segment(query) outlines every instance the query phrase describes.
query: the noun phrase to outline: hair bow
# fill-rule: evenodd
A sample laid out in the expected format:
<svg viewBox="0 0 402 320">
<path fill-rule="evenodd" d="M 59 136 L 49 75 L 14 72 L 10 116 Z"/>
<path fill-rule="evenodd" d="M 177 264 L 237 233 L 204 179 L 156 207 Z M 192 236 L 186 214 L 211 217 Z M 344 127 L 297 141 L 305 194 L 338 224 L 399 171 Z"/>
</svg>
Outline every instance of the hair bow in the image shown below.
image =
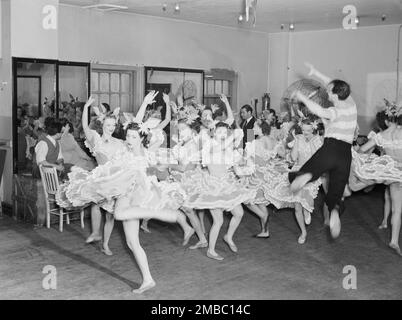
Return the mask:
<svg viewBox="0 0 402 320">
<path fill-rule="evenodd" d="M 103 122 L 106 116 L 106 111 L 103 106 L 98 107 L 94 106 L 93 109 L 94 112 L 97 117 L 97 120 L 101 122 Z M 103 110 L 104 108 L 104 112 Z"/>
<path fill-rule="evenodd" d="M 213 113 L 214 113 L 218 110 L 220 109 L 218 105 L 216 104 L 211 104 L 211 108 Z"/>
<path fill-rule="evenodd" d="M 397 116 L 397 115 L 400 111 L 397 106 L 396 103 L 392 103 L 386 99 L 384 97 L 385 105 L 385 114 L 389 117 L 393 117 Z"/>
</svg>

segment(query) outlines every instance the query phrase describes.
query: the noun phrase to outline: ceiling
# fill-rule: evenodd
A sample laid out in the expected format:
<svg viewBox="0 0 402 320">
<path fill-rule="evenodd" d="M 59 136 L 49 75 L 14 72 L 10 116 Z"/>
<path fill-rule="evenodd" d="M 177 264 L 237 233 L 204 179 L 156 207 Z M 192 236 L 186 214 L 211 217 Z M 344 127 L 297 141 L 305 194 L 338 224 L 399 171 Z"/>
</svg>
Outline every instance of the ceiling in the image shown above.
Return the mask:
<svg viewBox="0 0 402 320">
<path fill-rule="evenodd" d="M 357 9 L 357 14 L 360 18 L 360 27 L 377 25 L 398 24 L 402 23 L 402 0 L 257 0 L 257 22 L 254 28 L 251 22 L 238 23 L 239 13 L 244 13 L 244 0 L 60 0 L 60 3 L 79 6 L 83 6 L 104 3 L 123 5 L 128 6 L 127 12 L 203 23 L 230 27 L 241 28 L 270 33 L 289 31 L 289 24 L 294 23 L 296 31 L 317 30 L 342 28 L 342 20 L 347 15 L 342 12 L 344 5 L 354 5 Z M 174 7 L 177 2 L 180 6 L 180 13 L 174 13 Z M 386 20 L 382 22 L 381 15 L 386 14 Z M 167 4 L 166 11 L 163 10 L 163 4 Z M 281 30 L 281 24 L 285 25 L 284 31 Z"/>
</svg>

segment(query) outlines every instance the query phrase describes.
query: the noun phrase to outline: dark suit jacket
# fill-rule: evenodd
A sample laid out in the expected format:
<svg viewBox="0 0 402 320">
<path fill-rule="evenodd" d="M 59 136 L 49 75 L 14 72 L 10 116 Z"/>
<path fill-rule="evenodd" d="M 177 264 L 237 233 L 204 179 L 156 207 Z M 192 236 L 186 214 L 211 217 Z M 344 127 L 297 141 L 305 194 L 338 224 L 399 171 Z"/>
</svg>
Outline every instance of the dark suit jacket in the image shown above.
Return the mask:
<svg viewBox="0 0 402 320">
<path fill-rule="evenodd" d="M 253 140 L 254 138 L 252 131 L 250 131 L 248 134 L 248 130 L 251 130 L 253 129 L 256 119 L 255 117 L 252 117 L 248 123 L 244 126 L 243 125 L 245 124 L 245 120 L 242 121 L 240 125 L 240 126 L 243 130 L 244 135 L 243 138 L 243 148 L 245 148 L 246 142 L 249 142 Z"/>
</svg>

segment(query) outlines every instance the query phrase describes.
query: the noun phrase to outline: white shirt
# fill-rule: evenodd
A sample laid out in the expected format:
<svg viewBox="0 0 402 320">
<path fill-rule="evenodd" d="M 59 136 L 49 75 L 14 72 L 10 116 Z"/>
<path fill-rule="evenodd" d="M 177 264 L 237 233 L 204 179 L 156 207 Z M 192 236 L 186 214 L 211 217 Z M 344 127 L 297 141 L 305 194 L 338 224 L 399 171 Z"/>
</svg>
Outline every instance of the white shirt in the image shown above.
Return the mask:
<svg viewBox="0 0 402 320">
<path fill-rule="evenodd" d="M 35 148 L 36 158 L 37 165 L 44 161 L 46 161 L 46 157 L 48 152 L 48 147 L 46 142 L 42 140 L 38 142 Z M 55 146 L 56 146 L 56 142 L 51 136 L 47 135 L 46 138 Z M 59 149 L 59 152 L 57 160 L 59 160 L 63 159 L 63 157 L 61 151 L 61 146 Z"/>
</svg>

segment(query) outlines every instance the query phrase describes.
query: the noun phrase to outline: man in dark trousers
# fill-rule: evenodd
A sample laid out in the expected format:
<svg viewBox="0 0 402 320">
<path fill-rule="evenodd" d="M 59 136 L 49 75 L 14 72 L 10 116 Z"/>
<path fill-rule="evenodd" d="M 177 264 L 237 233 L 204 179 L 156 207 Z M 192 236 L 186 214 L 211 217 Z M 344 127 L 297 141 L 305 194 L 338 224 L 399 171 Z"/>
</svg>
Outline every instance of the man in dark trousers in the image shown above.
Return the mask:
<svg viewBox="0 0 402 320">
<path fill-rule="evenodd" d="M 244 135 L 243 138 L 243 149 L 245 148 L 246 144 L 246 142 L 250 142 L 255 139 L 254 138 L 254 134 L 253 130 L 256 119 L 255 118 L 252 114 L 253 110 L 251 106 L 247 104 L 242 107 L 240 111 L 240 115 L 242 119 L 240 126 L 243 130 Z"/>
</svg>

